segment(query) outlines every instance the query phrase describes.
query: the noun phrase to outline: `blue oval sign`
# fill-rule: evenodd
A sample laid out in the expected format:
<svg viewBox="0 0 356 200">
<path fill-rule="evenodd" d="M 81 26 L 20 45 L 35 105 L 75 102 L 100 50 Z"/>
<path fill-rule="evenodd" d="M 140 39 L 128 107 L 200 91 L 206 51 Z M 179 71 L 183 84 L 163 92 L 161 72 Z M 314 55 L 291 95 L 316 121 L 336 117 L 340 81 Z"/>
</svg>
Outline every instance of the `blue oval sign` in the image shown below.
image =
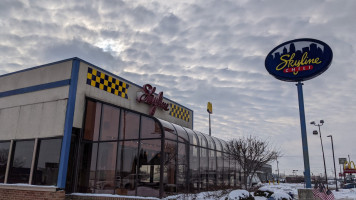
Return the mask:
<svg viewBox="0 0 356 200">
<path fill-rule="evenodd" d="M 285 42 L 274 48 L 267 56 L 265 62 L 265 66 L 267 70 L 271 75 L 280 80 L 292 82 L 296 82 L 308 80 L 313 78 L 319 75 L 328 69 L 331 63 L 333 55 L 331 48 L 325 43 L 321 41 L 307 38 L 298 39 Z"/>
</svg>

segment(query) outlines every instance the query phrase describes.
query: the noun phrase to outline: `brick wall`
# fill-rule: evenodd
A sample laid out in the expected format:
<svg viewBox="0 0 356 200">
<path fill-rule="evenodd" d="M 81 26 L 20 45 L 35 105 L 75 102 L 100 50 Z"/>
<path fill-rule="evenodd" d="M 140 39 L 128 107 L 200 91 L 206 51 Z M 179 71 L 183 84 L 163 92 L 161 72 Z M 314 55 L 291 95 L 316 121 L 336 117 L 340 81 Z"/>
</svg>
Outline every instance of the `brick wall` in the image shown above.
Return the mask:
<svg viewBox="0 0 356 200">
<path fill-rule="evenodd" d="M 66 198 L 66 200 L 144 200 L 144 198 L 127 197 L 112 197 L 96 196 L 87 196 L 71 195 L 67 195 Z M 156 198 L 152 198 L 152 200 L 156 200 Z M 145 199 L 147 199 L 146 197 Z"/>
<path fill-rule="evenodd" d="M 61 190 L 57 191 L 57 188 L 53 186 L 37 186 L 22 184 L 0 184 L 0 200 L 145 200 L 158 200 L 158 198 L 148 198 L 136 197 L 132 196 L 132 197 L 128 196 L 122 197 L 113 195 L 112 197 L 103 195 L 101 196 L 97 194 L 92 196 L 86 195 L 79 195 L 65 194 L 65 191 Z"/>
<path fill-rule="evenodd" d="M 0 188 L 0 200 L 65 200 L 65 192 L 63 191 L 38 191 L 30 190 L 10 189 L 4 189 Z"/>
</svg>

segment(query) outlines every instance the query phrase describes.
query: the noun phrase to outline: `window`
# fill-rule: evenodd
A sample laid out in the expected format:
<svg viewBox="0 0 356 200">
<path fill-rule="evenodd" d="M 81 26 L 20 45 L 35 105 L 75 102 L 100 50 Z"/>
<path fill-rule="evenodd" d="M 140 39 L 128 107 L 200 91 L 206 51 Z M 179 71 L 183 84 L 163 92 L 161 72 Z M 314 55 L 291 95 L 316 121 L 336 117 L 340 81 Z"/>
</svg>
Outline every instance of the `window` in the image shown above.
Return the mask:
<svg viewBox="0 0 356 200">
<path fill-rule="evenodd" d="M 177 142 L 173 141 L 166 140 L 165 142 L 164 151 L 165 156 L 164 169 L 164 180 L 165 188 L 164 188 L 167 193 L 172 193 L 176 192 L 176 174 L 175 176 L 176 170 L 177 150 Z"/>
<path fill-rule="evenodd" d="M 161 140 L 141 140 L 141 146 L 139 156 L 139 163 L 140 161 L 139 168 L 138 178 L 137 195 L 140 196 L 159 196 L 160 173 L 161 153 Z"/>
<path fill-rule="evenodd" d="M 37 161 L 37 166 L 35 167 L 33 184 L 38 185 L 55 185 L 57 184 L 57 180 L 59 164 L 60 153 L 61 149 L 61 145 L 62 139 L 57 138 L 55 139 L 47 139 L 39 140 L 39 145 L 37 150 L 38 154 Z"/>
<path fill-rule="evenodd" d="M 29 183 L 30 172 L 31 168 L 33 153 L 35 140 L 27 140 L 25 141 L 15 141 L 14 144 L 14 150 L 13 155 L 11 161 L 11 165 L 8 177 L 8 183 Z"/>
<path fill-rule="evenodd" d="M 95 177 L 96 163 L 98 144 L 96 143 L 84 143 L 82 144 L 81 153 L 82 157 L 80 160 L 79 168 L 78 173 L 79 171 L 78 186 L 78 192 L 89 193 L 94 193 L 95 191 Z"/>
<path fill-rule="evenodd" d="M 106 105 L 104 103 L 103 108 L 103 112 L 101 120 L 101 126 L 100 139 L 101 141 L 106 140 L 117 140 L 118 136 L 119 124 L 120 113 L 120 109 L 112 106 Z"/>
<path fill-rule="evenodd" d="M 198 144 L 197 140 L 198 141 L 196 137 L 197 137 L 195 133 L 191 130 L 183 127 L 186 132 L 188 133 L 189 139 L 191 145 L 198 145 Z"/>
<path fill-rule="evenodd" d="M 141 139 L 150 138 L 161 138 L 162 134 L 160 126 L 156 121 L 151 118 L 145 117 L 146 116 L 141 116 Z"/>
<path fill-rule="evenodd" d="M 94 102 L 89 100 L 90 101 L 87 101 L 86 115 L 85 119 L 84 136 L 84 140 L 91 140 L 97 141 L 99 136 L 100 118 L 101 114 L 101 110 L 102 104 L 98 102 Z"/>
<path fill-rule="evenodd" d="M 159 120 L 162 125 L 165 132 L 165 139 L 170 139 L 176 141 L 177 141 L 177 137 L 176 132 L 172 124 L 163 120 Z"/>
<path fill-rule="evenodd" d="M 208 166 L 208 154 L 207 156 L 208 150 L 204 148 L 200 148 L 200 173 L 201 187 L 202 189 L 206 189 L 207 180 Z"/>
<path fill-rule="evenodd" d="M 200 178 L 199 169 L 199 148 L 196 146 L 192 146 L 191 144 L 190 149 L 190 153 L 189 157 L 190 161 L 190 171 L 189 176 L 190 178 L 189 183 L 189 187 L 192 192 L 197 191 L 198 191 L 199 187 Z"/>
<path fill-rule="evenodd" d="M 123 113 L 121 117 L 120 139 L 120 140 L 137 139 L 139 138 L 139 131 L 140 115 L 137 114 L 132 112 L 126 111 L 121 112 Z"/>
<path fill-rule="evenodd" d="M 216 183 L 216 157 L 215 153 L 217 153 L 213 150 L 208 150 L 209 158 L 209 164 L 208 177 L 208 181 L 209 187 L 214 186 Z"/>
<path fill-rule="evenodd" d="M 189 150 L 189 143 L 178 143 L 178 156 L 177 163 L 178 161 L 177 178 L 177 186 L 178 192 L 183 192 L 187 190 L 187 184 L 186 184 L 188 168 L 188 158 L 187 153 Z"/>
<path fill-rule="evenodd" d="M 97 159 L 96 180 L 95 186 L 96 185 L 95 193 L 111 193 L 111 195 L 114 191 L 115 171 L 116 164 L 117 142 L 101 142 L 103 143 L 99 143 L 99 146 Z"/>
<path fill-rule="evenodd" d="M 178 125 L 174 125 L 174 126 L 176 129 L 178 136 L 178 141 L 181 142 L 189 143 L 189 138 L 186 131 L 180 126 Z"/>
<path fill-rule="evenodd" d="M 136 183 L 135 178 L 136 180 L 136 176 L 138 161 L 138 141 L 123 141 L 118 144 L 120 145 L 119 146 L 117 156 L 117 161 L 116 184 L 116 188 L 115 192 L 116 194 L 125 195 L 135 195 Z"/>
<path fill-rule="evenodd" d="M 0 183 L 3 183 L 5 178 L 6 169 L 8 161 L 8 155 L 10 146 L 10 142 L 0 142 Z"/>
</svg>

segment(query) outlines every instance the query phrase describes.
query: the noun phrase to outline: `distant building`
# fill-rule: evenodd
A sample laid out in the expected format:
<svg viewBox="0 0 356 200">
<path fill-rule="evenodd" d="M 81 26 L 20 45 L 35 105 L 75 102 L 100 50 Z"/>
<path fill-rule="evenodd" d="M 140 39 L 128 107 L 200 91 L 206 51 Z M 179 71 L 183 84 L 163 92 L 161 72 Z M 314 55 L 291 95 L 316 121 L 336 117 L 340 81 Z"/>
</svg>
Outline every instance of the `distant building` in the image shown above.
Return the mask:
<svg viewBox="0 0 356 200">
<path fill-rule="evenodd" d="M 272 167 L 271 165 L 267 164 L 265 164 L 261 169 L 257 171 L 257 174 L 259 178 L 262 182 L 266 182 L 271 181 L 273 180 Z"/>
</svg>

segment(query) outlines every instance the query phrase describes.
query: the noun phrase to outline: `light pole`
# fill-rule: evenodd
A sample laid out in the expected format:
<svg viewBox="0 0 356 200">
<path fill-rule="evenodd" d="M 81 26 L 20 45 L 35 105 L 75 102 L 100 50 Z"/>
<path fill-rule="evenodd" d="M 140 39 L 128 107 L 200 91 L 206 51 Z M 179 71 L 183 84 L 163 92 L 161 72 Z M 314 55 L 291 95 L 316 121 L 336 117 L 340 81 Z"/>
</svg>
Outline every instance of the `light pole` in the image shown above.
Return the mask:
<svg viewBox="0 0 356 200">
<path fill-rule="evenodd" d="M 331 138 L 332 150 L 333 155 L 334 169 L 335 177 L 336 187 L 336 191 L 338 191 L 337 181 L 336 170 L 335 159 L 334 154 L 333 139 L 332 135 L 330 135 L 326 136 Z"/>
<path fill-rule="evenodd" d="M 313 126 L 318 126 L 319 130 L 321 145 L 323 157 L 324 166 L 324 170 L 326 182 L 327 190 L 328 188 L 328 184 L 327 175 L 326 168 L 325 159 L 322 140 L 321 134 L 320 127 L 321 126 L 324 124 L 324 120 L 320 120 L 320 124 L 316 124 L 313 120 L 310 124 L 315 125 Z M 316 134 L 317 136 L 318 132 L 314 130 L 313 133 L 315 136 Z"/>
<path fill-rule="evenodd" d="M 278 185 L 279 183 L 279 170 L 278 163 L 279 163 L 277 159 L 277 168 L 278 172 L 277 179 Z"/>
</svg>

